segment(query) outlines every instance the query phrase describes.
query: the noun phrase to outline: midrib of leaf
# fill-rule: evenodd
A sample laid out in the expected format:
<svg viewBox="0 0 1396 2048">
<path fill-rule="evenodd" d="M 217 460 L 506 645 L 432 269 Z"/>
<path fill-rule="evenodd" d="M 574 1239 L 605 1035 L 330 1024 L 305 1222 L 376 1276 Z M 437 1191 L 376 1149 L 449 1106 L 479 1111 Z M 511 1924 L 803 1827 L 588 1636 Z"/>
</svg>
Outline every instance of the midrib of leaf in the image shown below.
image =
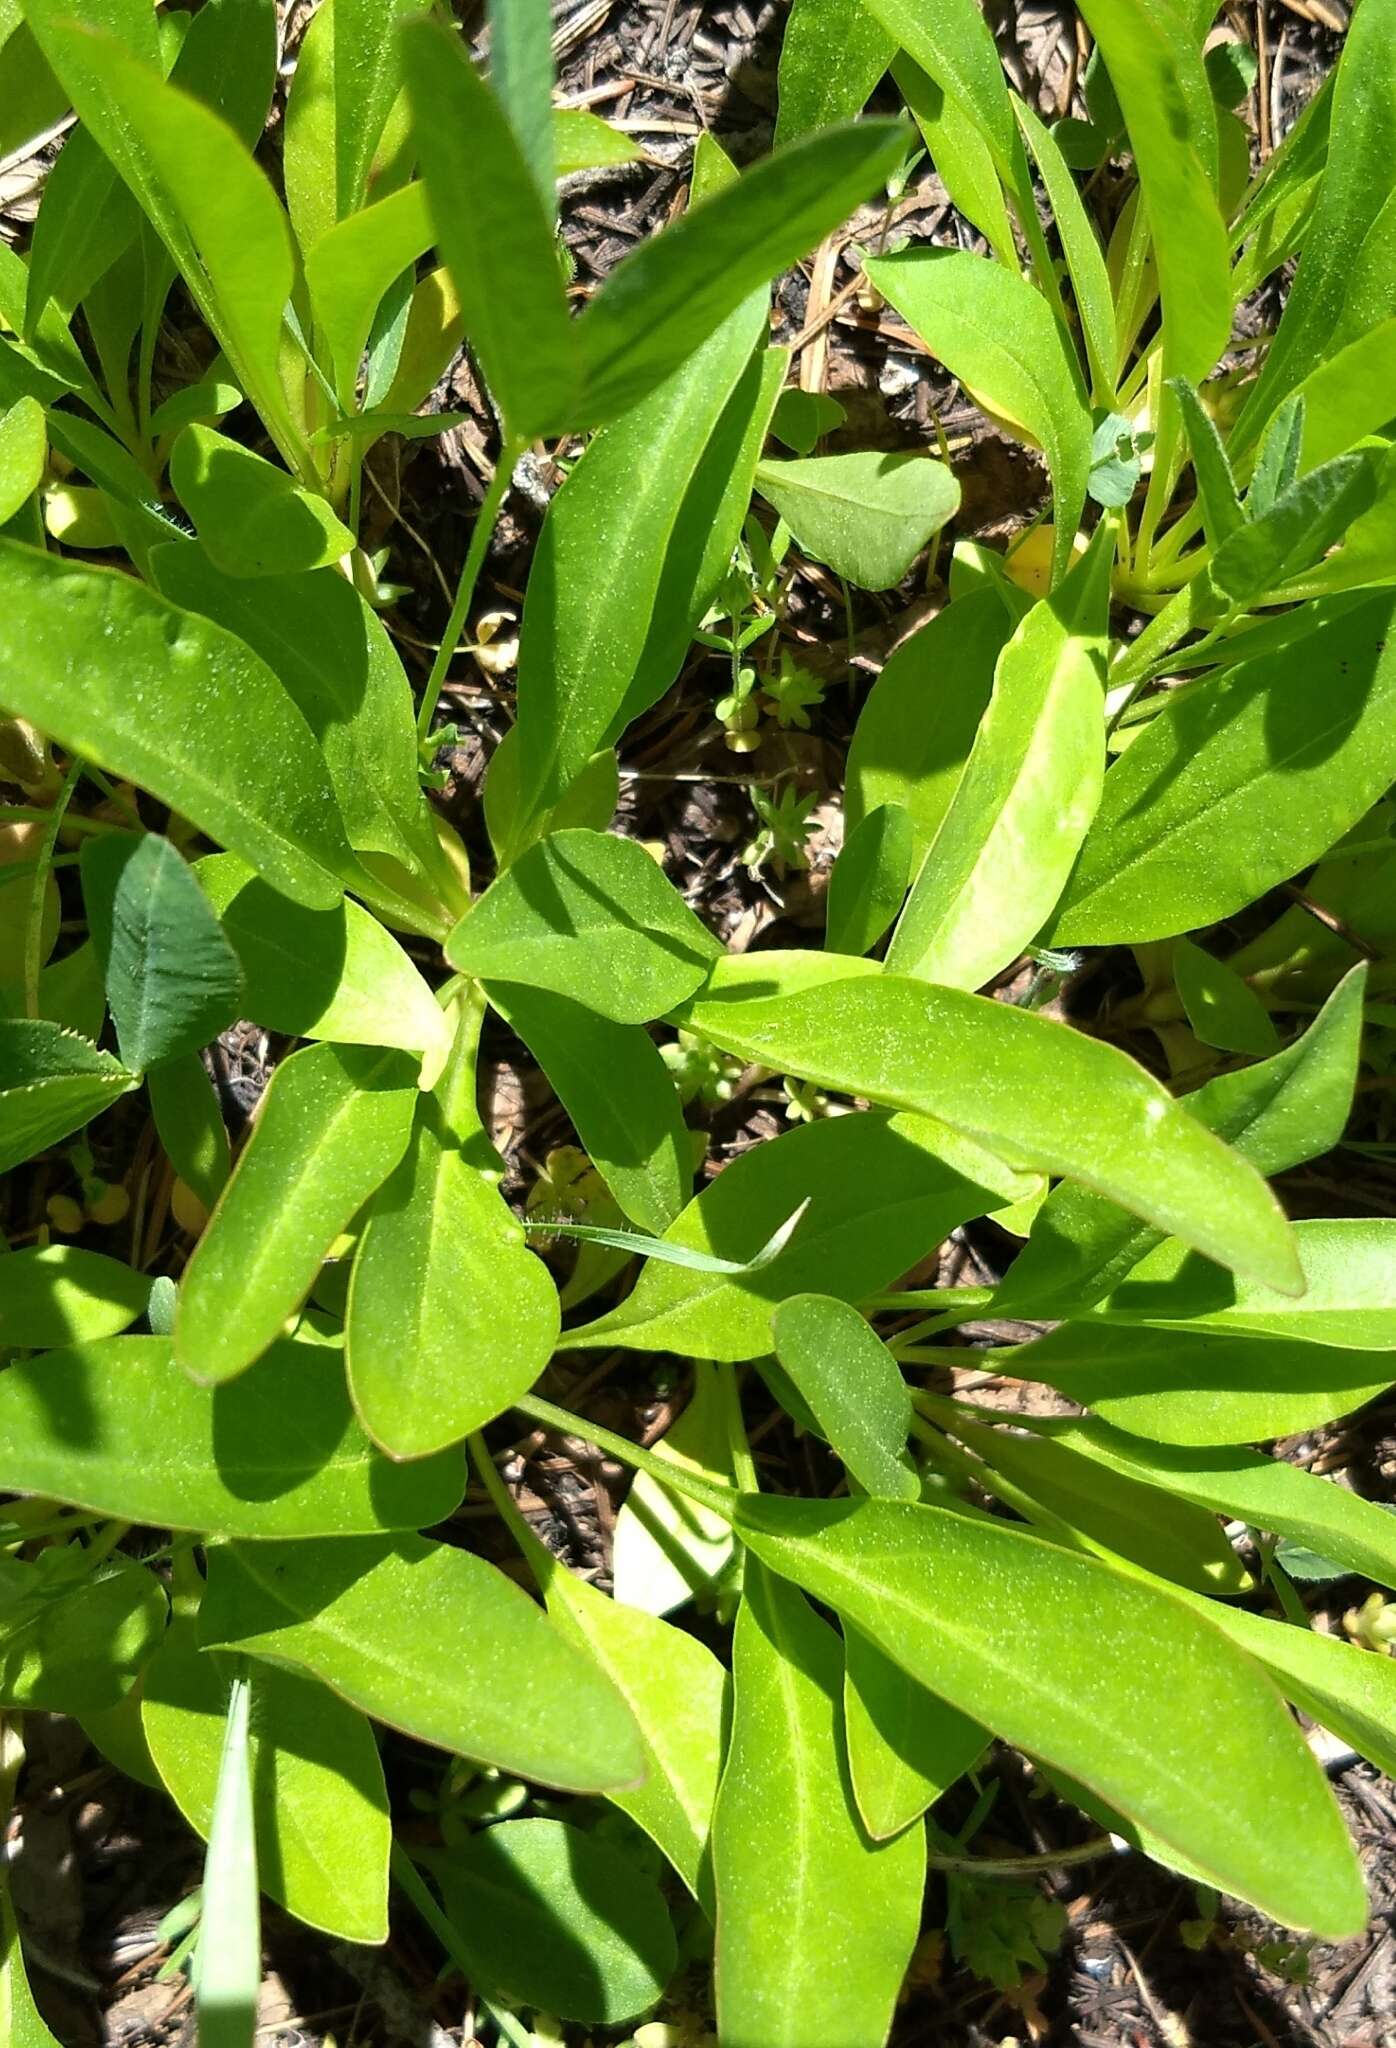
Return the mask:
<svg viewBox="0 0 1396 2048">
<path fill-rule="evenodd" d="M 795 1937 L 782 1951 L 792 1961 L 805 1946 L 810 1869 L 818 1861 L 811 1835 L 810 1817 L 814 1808 L 810 1793 L 814 1780 L 808 1758 L 797 1690 L 791 1677 L 791 1663 L 785 1653 L 782 1622 L 776 1602 L 771 1601 L 768 1608 L 773 1646 L 776 1652 L 777 1684 L 787 1726 L 792 1738 L 789 1745 L 796 1810 L 796 1825 L 793 1831 L 796 1847 L 795 1868 L 796 1874 Z M 788 1974 L 784 2007 L 789 2014 L 799 2010 L 798 1975 Z M 803 1600 L 804 1595 L 796 1589 L 796 1597 Z"/>
</svg>

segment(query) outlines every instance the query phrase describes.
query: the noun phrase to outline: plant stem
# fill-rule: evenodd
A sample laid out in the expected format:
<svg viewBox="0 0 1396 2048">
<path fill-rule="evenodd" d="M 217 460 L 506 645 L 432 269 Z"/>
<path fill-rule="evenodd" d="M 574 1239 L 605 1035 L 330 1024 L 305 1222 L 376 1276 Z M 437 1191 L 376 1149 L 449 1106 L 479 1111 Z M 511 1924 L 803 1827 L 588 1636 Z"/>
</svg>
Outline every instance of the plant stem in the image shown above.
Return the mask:
<svg viewBox="0 0 1396 2048">
<path fill-rule="evenodd" d="M 590 1421 L 535 1396 L 523 1396 L 513 1404 L 516 1410 L 557 1433 L 580 1436 L 619 1459 L 730 1521 L 737 1505 L 738 1489 L 700 1476 L 668 1454 L 646 1449 Z"/>
<path fill-rule="evenodd" d="M 424 692 L 417 720 L 418 738 L 425 739 L 430 730 L 445 679 L 458 648 L 485 556 L 516 466 L 526 445 L 518 439 L 504 440 L 493 477 L 476 518 L 457 589 L 455 601 Z"/>
<path fill-rule="evenodd" d="M 759 1482 L 755 1462 L 747 1436 L 741 1404 L 741 1396 L 736 1365 L 721 1363 L 718 1367 L 719 1382 L 725 1414 L 732 1470 L 740 1491 L 754 1493 L 759 1491 Z"/>
<path fill-rule="evenodd" d="M 39 1018 L 39 981 L 41 961 L 44 903 L 57 838 L 64 814 L 83 770 L 82 760 L 76 754 L 72 759 L 46 825 L 36 862 L 34 879 L 25 931 L 24 972 L 25 1016 L 32 1019 Z"/>
<path fill-rule="evenodd" d="M 980 1878 L 1009 1879 L 1049 1872 L 1059 1868 L 1086 1863 L 1119 1853 L 1114 1840 L 1107 1835 L 1073 1847 L 1031 1855 L 998 1859 L 951 1855 L 927 1852 L 928 1869 Z"/>
</svg>

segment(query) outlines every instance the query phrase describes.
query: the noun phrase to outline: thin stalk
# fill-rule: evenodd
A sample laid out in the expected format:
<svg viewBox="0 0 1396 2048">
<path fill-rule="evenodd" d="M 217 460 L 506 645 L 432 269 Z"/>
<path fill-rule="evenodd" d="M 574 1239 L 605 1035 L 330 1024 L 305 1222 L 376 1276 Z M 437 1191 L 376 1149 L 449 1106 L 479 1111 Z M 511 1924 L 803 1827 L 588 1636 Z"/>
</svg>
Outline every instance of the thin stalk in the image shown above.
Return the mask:
<svg viewBox="0 0 1396 2048">
<path fill-rule="evenodd" d="M 912 1289 L 869 1295 L 858 1304 L 865 1313 L 884 1313 L 906 1310 L 948 1311 L 951 1307 L 976 1308 L 987 1306 L 996 1290 L 988 1287 L 954 1286 L 932 1289 Z"/>
<path fill-rule="evenodd" d="M 1099 1860 L 1119 1853 L 1115 1841 L 1107 1835 L 1070 1848 L 1011 1858 L 980 1858 L 928 1852 L 926 1860 L 928 1869 L 980 1878 L 1008 1880 Z"/>
<path fill-rule="evenodd" d="M 669 1454 L 646 1449 L 594 1423 L 535 1396 L 522 1396 L 513 1405 L 517 1412 L 554 1431 L 583 1438 L 637 1470 L 641 1471 L 730 1521 L 739 1499 L 737 1488 L 700 1477 Z"/>
<path fill-rule="evenodd" d="M 726 1422 L 730 1456 L 734 1476 L 740 1492 L 759 1492 L 759 1481 L 754 1459 L 747 1436 L 742 1410 L 740 1389 L 736 1366 L 732 1364 L 719 1364 L 718 1373 Z"/>
<path fill-rule="evenodd" d="M 417 722 L 418 737 L 425 739 L 430 730 L 444 682 L 460 643 L 481 569 L 518 461 L 527 445 L 520 439 L 506 439 L 501 449 L 495 472 L 473 527 L 452 610 L 423 695 Z"/>
<path fill-rule="evenodd" d="M 37 858 L 25 932 L 24 969 L 25 1016 L 36 1020 L 39 1015 L 39 984 L 45 894 L 61 822 L 83 769 L 81 758 L 73 756 L 47 823 Z"/>
</svg>

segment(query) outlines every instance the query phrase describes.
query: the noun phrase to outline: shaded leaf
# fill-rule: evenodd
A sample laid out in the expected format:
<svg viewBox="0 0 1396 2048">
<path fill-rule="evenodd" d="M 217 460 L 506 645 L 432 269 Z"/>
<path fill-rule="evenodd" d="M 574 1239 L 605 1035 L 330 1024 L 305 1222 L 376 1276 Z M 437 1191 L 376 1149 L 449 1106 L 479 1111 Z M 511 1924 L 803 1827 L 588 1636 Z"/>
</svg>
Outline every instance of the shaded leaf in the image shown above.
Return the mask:
<svg viewBox="0 0 1396 2048">
<path fill-rule="evenodd" d="M 7 1171 L 81 1128 L 136 1084 L 136 1079 L 111 1056 L 75 1034 L 45 1020 L 0 1018 L 0 1171 Z"/>
<path fill-rule="evenodd" d="M 953 517 L 959 506 L 959 485 L 950 469 L 922 455 L 866 452 L 758 464 L 756 487 L 786 523 L 802 551 L 860 588 L 883 591 L 900 581 L 929 539 Z"/>
<path fill-rule="evenodd" d="M 874 1497 L 918 1499 L 921 1487 L 906 1445 L 912 1417 L 911 1396 L 895 1359 L 854 1307 L 822 1294 L 795 1294 L 778 1304 L 771 1320 L 776 1356 L 813 1414 L 823 1434 L 859 1486 Z"/>
</svg>

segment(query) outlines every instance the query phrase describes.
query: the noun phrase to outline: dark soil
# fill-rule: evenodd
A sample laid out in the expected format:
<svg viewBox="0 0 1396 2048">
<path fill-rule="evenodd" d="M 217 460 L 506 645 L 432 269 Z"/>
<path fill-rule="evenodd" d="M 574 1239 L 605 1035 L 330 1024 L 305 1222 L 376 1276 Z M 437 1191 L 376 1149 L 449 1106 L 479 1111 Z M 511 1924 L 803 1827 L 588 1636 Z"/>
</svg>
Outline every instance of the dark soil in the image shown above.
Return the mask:
<svg viewBox="0 0 1396 2048">
<path fill-rule="evenodd" d="M 1368 1934 L 1342 1946 L 1297 1944 L 1244 1909 L 1201 1907 L 1191 1885 L 1135 1855 L 1058 1866 L 1008 1896 L 1054 1900 L 1064 1909 L 1060 1945 L 1010 1991 L 999 1990 L 946 1942 L 944 1878 L 932 1878 L 925 1934 L 893 2037 L 896 2046 L 1082 2042 L 1089 2048 L 1383 2048 L 1396 2041 L 1396 1806 L 1388 1782 L 1315 1731 L 1366 1865 L 1374 1910 Z M 680 683 L 624 740 L 620 823 L 663 849 L 667 873 L 732 949 L 812 942 L 838 840 L 841 760 L 869 679 L 934 601 L 927 576 L 847 610 L 839 585 L 813 565 L 798 575 L 788 612 L 789 647 L 827 686 L 809 732 L 768 729 L 756 753 L 732 754 L 712 710 L 728 679 L 722 659 L 696 649 Z M 162 1979 L 161 1918 L 200 1878 L 200 1850 L 165 1798 L 111 1769 L 72 1722 L 33 1716 L 20 1803 L 9 1827 L 14 1889 L 39 2002 L 65 2048 L 148 2048 L 193 2040 L 192 2004 L 183 1975 Z M 580 296 L 681 204 L 695 136 L 710 128 L 740 163 L 770 145 L 784 3 L 701 5 L 688 0 L 565 0 L 556 8 L 562 98 L 624 124 L 646 147 L 646 163 L 574 181 L 564 211 Z M 793 345 L 803 386 L 837 393 L 849 419 L 827 445 L 895 448 L 946 435 L 965 491 L 957 532 L 1001 539 L 1037 512 L 1045 482 L 1032 457 L 990 432 L 950 379 L 894 319 L 860 304 L 856 248 L 884 233 L 978 247 L 933 175 L 923 174 L 888 222 L 871 210 L 778 288 L 772 338 Z M 268 1907 L 262 2041 L 469 2047 L 474 2009 L 416 1916 L 404 1908 L 385 1951 L 357 1950 L 316 1937 Z M 475 417 L 437 441 L 381 442 L 365 502 L 368 545 L 390 549 L 389 574 L 409 589 L 388 619 L 410 670 L 425 675 L 497 444 L 493 423 L 465 359 L 443 383 L 435 402 Z M 533 1433 L 518 1440 L 506 1473 L 539 1532 L 573 1567 L 605 1584 L 623 1470 L 584 1445 Z M 1249 111 L 1258 150 L 1280 137 L 1332 61 L 1346 17 L 1340 0 L 1228 0 L 1225 17 L 1263 59 Z M 441 753 L 442 805 L 487 873 L 479 794 L 485 764 L 511 722 L 512 676 L 461 657 L 441 708 L 459 734 Z M 645 1442 L 662 1435 L 686 1398 L 682 1370 L 630 1354 L 559 1361 L 543 1392 Z M 524 1050 L 495 1018 L 484 1041 L 495 1137 L 519 1200 L 572 1132 Z M 1078 88 L 1079 56 L 1071 7 L 989 2 L 1013 82 L 1049 113 L 1065 112 Z M 973 1853 L 1016 1857 L 1068 1852 L 1092 1831 L 1010 1755 L 988 1770 L 996 1796 Z M 1284 1449 L 1377 1499 L 1391 1499 L 1396 1460 L 1396 1400 Z M 559 473 L 544 460 L 510 500 L 475 614 L 517 614 L 541 517 Z M 1285 1179 L 1291 1210 L 1396 1213 L 1386 1164 L 1344 1150 Z M 819 1445 L 793 1431 L 753 1374 L 747 1393 L 752 1433 L 768 1484 L 827 1492 L 838 1473 Z M 741 858 L 757 829 L 751 787 L 815 796 L 807 868 L 753 868 Z M 709 1172 L 787 1125 L 781 1090 L 751 1073 L 710 1113 Z M 224 1035 L 211 1066 L 235 1142 L 283 1048 L 249 1025 Z M 439 1754 L 387 1733 L 384 1753 L 401 1828 L 429 1833 L 445 1767 Z M 1011 1257 L 1012 1241 L 990 1223 L 959 1232 L 927 1262 L 921 1283 L 993 1280 Z M 137 1227 L 89 1234 L 91 1241 L 159 1268 L 181 1245 L 158 1184 Z M 1079 1021 L 1101 1028 L 1128 989 L 1126 965 L 1106 955 L 1069 983 L 1061 998 Z M 16 241 L 26 234 L 49 154 L 0 169 L 0 228 Z M 695 2048 L 712 2037 L 702 1962 L 677 1987 L 671 2048 Z M 445 1533 L 511 1564 L 503 1530 L 473 1494 Z M 1040 1394 L 971 1368 L 959 1381 L 1009 1410 Z M 180 381 L 206 346 L 192 328 L 170 334 L 169 364 Z M 1389 1138 L 1390 1094 L 1367 1096 L 1361 1135 Z M 956 1791 L 936 1816 L 953 1833 L 972 1803 Z M 284 24 L 290 54 L 310 9 L 290 0 Z M 1329 1627 L 1365 1588 L 1333 1587 Z M 958 1334 L 967 1351 L 1001 1334 L 972 1324 Z M 22 1198 L 40 1209 L 55 1185 L 39 1175 Z M 1158 1045 L 1142 1034 L 1129 1049 L 1157 1065 Z"/>
</svg>

